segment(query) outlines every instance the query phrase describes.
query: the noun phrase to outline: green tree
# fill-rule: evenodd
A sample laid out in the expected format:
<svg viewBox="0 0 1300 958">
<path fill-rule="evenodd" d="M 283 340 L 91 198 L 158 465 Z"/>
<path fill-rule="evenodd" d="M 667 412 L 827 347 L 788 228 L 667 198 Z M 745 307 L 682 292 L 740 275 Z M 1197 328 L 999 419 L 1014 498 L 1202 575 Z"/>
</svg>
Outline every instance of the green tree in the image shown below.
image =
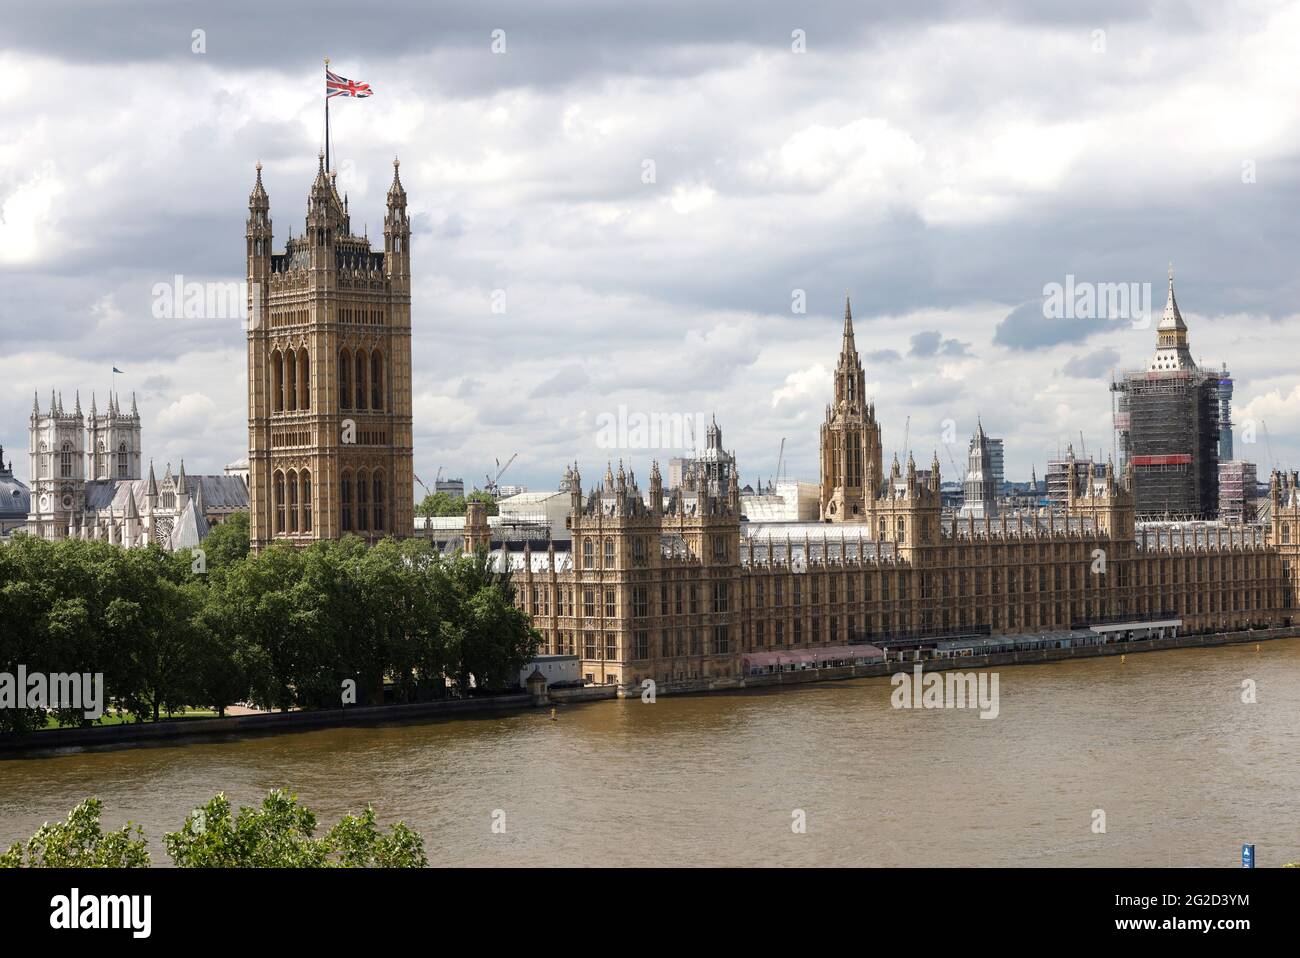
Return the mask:
<svg viewBox="0 0 1300 958">
<path fill-rule="evenodd" d="M 472 689 L 480 691 L 504 689 L 514 684 L 523 665 L 537 653 L 541 639 L 527 614 L 515 606 L 516 587 L 508 572 L 495 570 L 493 560 L 484 550 L 472 555 L 460 555 L 454 559 L 451 574 L 455 599 L 454 624 L 461 634 L 458 660 L 454 668 L 454 676 L 462 694 L 468 694 Z"/>
<path fill-rule="evenodd" d="M 42 825 L 26 844 L 16 843 L 0 856 L 0 867 L 101 868 L 149 867 L 150 860 L 142 830 L 128 822 L 118 831 L 104 833 L 100 823 L 102 801 L 89 797 L 70 811 L 66 822 L 47 823 Z"/>
<path fill-rule="evenodd" d="M 202 545 L 209 570 L 225 568 L 246 558 L 250 551 L 249 517 L 247 512 L 242 511 L 233 514 L 220 524 L 212 528 Z"/>
<path fill-rule="evenodd" d="M 241 807 L 236 815 L 224 793 L 216 796 L 189 816 L 180 831 L 165 835 L 164 844 L 175 865 L 182 867 L 422 867 L 427 864 L 422 838 L 400 822 L 386 835 L 377 826 L 370 806 L 357 818 L 346 816 L 322 838 L 316 838 L 317 817 L 307 808 L 298 804 L 296 797 L 278 789 L 268 794 L 260 808 Z"/>
<path fill-rule="evenodd" d="M 112 677 L 116 697 L 123 707 L 141 719 L 158 720 L 162 711 L 170 712 L 183 708 L 196 691 L 194 680 L 206 636 L 197 619 L 204 602 L 203 586 L 191 572 L 188 555 L 171 555 L 152 544 L 146 548 L 121 550 L 117 571 L 122 592 L 108 603 L 103 620 L 114 651 Z"/>
<path fill-rule="evenodd" d="M 226 639 L 242 650 L 253 702 L 286 711 L 295 704 L 295 688 L 312 681 L 319 651 L 312 647 L 316 609 L 302 607 L 303 590 L 294 588 L 302 579 L 303 553 L 288 544 L 276 544 L 235 564 L 208 586 L 215 590 L 209 614 L 224 625 Z"/>
</svg>

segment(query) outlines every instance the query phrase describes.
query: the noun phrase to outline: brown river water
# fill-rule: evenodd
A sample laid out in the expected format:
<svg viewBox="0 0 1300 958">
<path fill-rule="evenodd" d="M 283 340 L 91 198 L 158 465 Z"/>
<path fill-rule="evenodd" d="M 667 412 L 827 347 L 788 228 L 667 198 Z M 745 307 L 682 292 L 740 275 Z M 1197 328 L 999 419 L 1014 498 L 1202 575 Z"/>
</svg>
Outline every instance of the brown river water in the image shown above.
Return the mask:
<svg viewBox="0 0 1300 958">
<path fill-rule="evenodd" d="M 275 786 L 291 789 L 327 824 L 372 802 L 383 821 L 404 820 L 423 835 L 433 865 L 853 865 L 1236 866 L 1242 842 L 1255 842 L 1261 868 L 1300 858 L 1300 638 L 1239 647 L 1184 650 L 999 669 L 1000 715 L 984 721 L 975 710 L 894 710 L 888 678 L 829 682 L 788 689 L 592 703 L 518 713 L 499 717 L 351 728 L 0 761 L 0 845 L 8 846 L 91 795 L 102 798 L 108 827 L 130 819 L 144 826 L 155 863 L 168 864 L 161 835 L 180 826 L 189 810 L 221 790 L 238 803 L 253 803 Z M 1257 703 L 1242 703 L 1242 682 L 1254 681 Z M 1092 831 L 1097 809 L 1105 812 L 1105 834 Z M 804 813 L 806 832 L 792 830 L 796 809 Z"/>
</svg>

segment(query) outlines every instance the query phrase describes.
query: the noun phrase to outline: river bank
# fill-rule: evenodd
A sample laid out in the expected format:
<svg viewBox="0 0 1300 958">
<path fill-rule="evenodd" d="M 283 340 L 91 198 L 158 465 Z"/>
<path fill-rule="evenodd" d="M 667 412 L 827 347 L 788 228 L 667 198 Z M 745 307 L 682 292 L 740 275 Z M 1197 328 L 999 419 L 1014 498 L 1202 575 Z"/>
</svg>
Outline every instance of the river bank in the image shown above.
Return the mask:
<svg viewBox="0 0 1300 958">
<path fill-rule="evenodd" d="M 170 741 L 218 739 L 247 735 L 284 734 L 323 728 L 489 716 L 535 708 L 540 704 L 559 705 L 641 696 L 647 691 L 640 686 L 603 685 L 549 690 L 545 704 L 526 693 L 398 705 L 366 706 L 282 713 L 260 713 L 178 721 L 57 729 L 19 735 L 0 736 L 0 757 L 52 755 L 62 750 L 85 748 L 124 748 Z M 1200 635 L 1184 635 L 1094 646 L 1000 653 L 940 659 L 899 659 L 855 665 L 725 677 L 658 682 L 654 696 L 678 696 L 787 687 L 860 678 L 884 677 L 919 666 L 927 672 L 1044 664 L 1063 661 L 1179 649 L 1249 644 L 1299 636 L 1300 630 L 1283 628 Z"/>
</svg>

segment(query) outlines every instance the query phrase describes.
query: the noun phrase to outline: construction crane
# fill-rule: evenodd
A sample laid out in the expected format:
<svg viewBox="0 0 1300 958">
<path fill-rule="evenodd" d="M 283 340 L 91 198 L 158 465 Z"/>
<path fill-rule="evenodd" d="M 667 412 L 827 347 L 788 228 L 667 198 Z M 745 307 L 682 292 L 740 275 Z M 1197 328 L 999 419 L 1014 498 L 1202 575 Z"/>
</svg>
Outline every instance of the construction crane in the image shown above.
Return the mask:
<svg viewBox="0 0 1300 958">
<path fill-rule="evenodd" d="M 786 442 L 786 438 L 782 436 L 776 469 L 776 481 L 780 481 L 784 457 L 784 447 Z"/>
<path fill-rule="evenodd" d="M 517 457 L 517 452 L 511 455 L 504 466 L 500 466 L 499 459 L 495 460 L 497 465 L 500 467 L 495 477 L 485 477 L 487 480 L 484 491 L 496 498 L 499 488 L 498 483 L 500 478 L 508 469 Z"/>
<path fill-rule="evenodd" d="M 1266 449 L 1268 454 L 1270 471 L 1274 466 L 1275 463 L 1271 449 L 1271 443 L 1269 437 L 1266 422 L 1261 419 L 1261 425 L 1264 435 L 1266 445 Z"/>
</svg>

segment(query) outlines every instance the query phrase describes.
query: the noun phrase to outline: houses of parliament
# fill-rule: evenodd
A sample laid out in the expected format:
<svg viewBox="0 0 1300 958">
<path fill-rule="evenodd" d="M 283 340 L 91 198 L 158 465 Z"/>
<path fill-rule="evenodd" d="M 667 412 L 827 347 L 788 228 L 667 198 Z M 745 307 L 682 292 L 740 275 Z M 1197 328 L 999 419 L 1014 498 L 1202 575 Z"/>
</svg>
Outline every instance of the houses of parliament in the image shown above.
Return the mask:
<svg viewBox="0 0 1300 958">
<path fill-rule="evenodd" d="M 842 650 L 843 659 L 872 643 L 934 643 L 946 636 L 1057 635 L 1105 623 L 1169 625 L 1187 632 L 1290 625 L 1297 613 L 1297 554 L 1300 550 L 1300 478 L 1273 473 L 1267 521 L 1248 523 L 1136 521 L 1132 469 L 1083 474 L 1071 486 L 1063 509 L 1004 510 L 994 500 L 982 430 L 972 444 L 967 505 L 957 512 L 941 506 L 938 454 L 923 470 L 909 457 L 885 467 L 875 405 L 869 401 L 847 301 L 832 393 L 820 430 L 819 521 L 750 521 L 744 513 L 733 456 L 722 455 L 721 429 L 710 428 L 710 467 L 692 470 L 681 485 L 668 489 L 655 462 L 643 487 L 627 465 L 608 463 L 600 480 L 587 489 L 577 464 L 566 469 L 560 489 L 568 496 L 567 536 L 510 537 L 494 531 L 473 503 L 455 547 L 488 550 L 500 571 L 510 571 L 547 654 L 576 655 L 589 682 L 617 683 L 731 676 L 815 650 Z M 250 311 L 248 338 L 250 521 L 253 546 L 360 535 L 368 540 L 417 534 L 413 516 L 410 230 L 397 162 L 388 194 L 381 253 L 351 230 L 348 208 L 322 158 L 309 192 L 305 229 L 274 254 L 269 202 L 258 167 L 246 229 Z"/>
</svg>

